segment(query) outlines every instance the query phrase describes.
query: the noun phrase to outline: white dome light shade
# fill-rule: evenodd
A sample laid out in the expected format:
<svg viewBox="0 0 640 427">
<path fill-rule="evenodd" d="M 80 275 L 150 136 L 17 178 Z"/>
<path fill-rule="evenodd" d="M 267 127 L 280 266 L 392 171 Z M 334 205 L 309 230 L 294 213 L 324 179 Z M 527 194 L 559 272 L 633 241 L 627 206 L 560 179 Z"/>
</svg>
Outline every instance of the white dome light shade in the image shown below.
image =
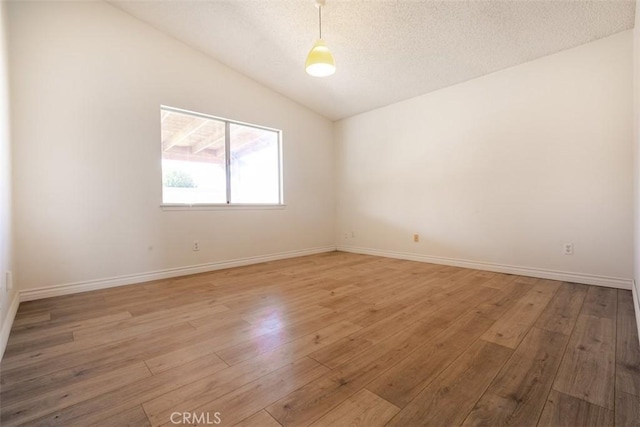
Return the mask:
<svg viewBox="0 0 640 427">
<path fill-rule="evenodd" d="M 318 39 L 314 44 L 307 57 L 305 65 L 306 72 L 311 76 L 320 77 L 325 77 L 334 74 L 336 69 L 334 57 L 322 39 Z"/>
</svg>

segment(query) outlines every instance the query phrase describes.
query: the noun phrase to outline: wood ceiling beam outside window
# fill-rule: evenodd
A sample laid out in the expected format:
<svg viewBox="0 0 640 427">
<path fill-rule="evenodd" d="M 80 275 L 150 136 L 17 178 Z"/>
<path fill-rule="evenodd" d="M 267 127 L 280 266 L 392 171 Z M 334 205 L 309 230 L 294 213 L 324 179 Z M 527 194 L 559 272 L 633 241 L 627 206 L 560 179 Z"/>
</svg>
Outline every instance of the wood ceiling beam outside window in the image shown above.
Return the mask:
<svg viewBox="0 0 640 427">
<path fill-rule="evenodd" d="M 182 141 L 187 138 L 192 134 L 207 124 L 208 120 L 199 118 L 195 118 L 179 132 L 174 135 L 171 139 L 167 141 L 163 141 L 163 151 L 166 151 L 177 145 Z"/>
<path fill-rule="evenodd" d="M 202 151 L 208 148 L 216 145 L 220 143 L 224 146 L 224 128 L 215 131 L 210 137 L 206 138 L 192 146 L 191 149 L 192 154 L 197 154 Z"/>
</svg>

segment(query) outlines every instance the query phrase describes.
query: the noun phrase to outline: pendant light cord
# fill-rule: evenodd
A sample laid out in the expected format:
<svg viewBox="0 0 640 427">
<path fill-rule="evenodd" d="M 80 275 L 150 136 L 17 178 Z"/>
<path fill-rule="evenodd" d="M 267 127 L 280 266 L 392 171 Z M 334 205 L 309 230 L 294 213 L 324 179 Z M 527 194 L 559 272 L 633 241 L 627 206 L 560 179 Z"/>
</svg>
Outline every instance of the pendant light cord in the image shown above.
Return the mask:
<svg viewBox="0 0 640 427">
<path fill-rule="evenodd" d="M 318 5 L 319 15 L 319 38 L 322 39 L 322 35 L 321 12 L 322 6 L 320 5 Z"/>
</svg>

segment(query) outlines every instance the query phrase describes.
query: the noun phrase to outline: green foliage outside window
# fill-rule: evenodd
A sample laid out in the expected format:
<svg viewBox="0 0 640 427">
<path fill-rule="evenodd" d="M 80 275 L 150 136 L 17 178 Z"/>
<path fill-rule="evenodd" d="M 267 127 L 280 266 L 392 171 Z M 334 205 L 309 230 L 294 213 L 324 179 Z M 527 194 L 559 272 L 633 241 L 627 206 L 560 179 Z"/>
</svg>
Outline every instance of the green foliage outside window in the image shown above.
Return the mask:
<svg viewBox="0 0 640 427">
<path fill-rule="evenodd" d="M 195 188 L 197 187 L 191 175 L 183 171 L 179 170 L 171 170 L 166 173 L 164 177 L 164 187 L 187 188 Z"/>
</svg>

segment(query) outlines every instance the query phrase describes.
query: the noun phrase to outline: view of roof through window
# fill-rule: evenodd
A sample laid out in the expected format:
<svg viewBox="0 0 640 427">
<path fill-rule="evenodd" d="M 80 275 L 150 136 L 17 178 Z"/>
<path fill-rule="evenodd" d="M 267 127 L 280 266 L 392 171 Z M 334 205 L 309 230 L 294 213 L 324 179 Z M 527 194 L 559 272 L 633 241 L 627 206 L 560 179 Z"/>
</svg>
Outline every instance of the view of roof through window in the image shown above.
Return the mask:
<svg viewBox="0 0 640 427">
<path fill-rule="evenodd" d="M 175 110 L 163 108 L 161 112 L 162 142 L 163 202 L 169 204 L 281 204 L 280 171 L 280 132 L 273 130 Z"/>
</svg>

